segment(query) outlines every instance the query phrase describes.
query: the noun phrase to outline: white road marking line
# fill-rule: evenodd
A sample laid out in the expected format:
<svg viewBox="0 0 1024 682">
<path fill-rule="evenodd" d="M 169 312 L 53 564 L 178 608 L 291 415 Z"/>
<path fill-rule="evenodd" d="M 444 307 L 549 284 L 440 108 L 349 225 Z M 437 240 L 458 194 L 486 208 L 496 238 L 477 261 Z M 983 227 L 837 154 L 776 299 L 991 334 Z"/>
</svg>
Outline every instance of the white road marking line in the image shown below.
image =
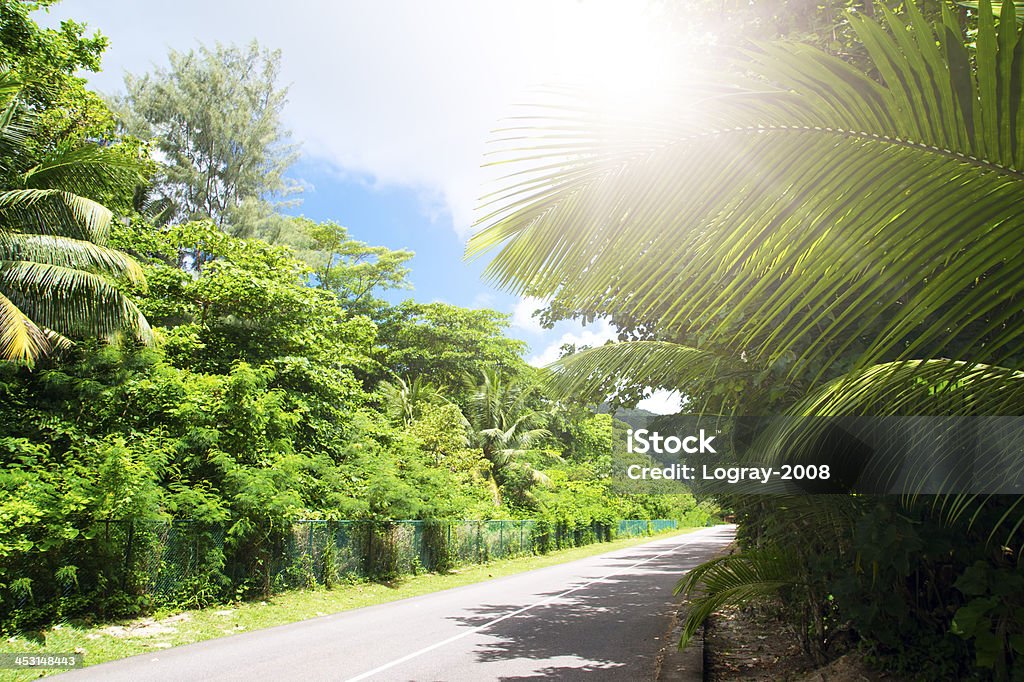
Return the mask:
<svg viewBox="0 0 1024 682">
<path fill-rule="evenodd" d="M 688 543 L 688 541 L 674 546 L 669 550 L 642 560 L 601 577 L 588 582 L 509 613 L 492 620 L 485 624 L 474 627 L 459 634 L 418 650 L 354 677 L 350 678 L 345 682 L 356 682 L 367 679 L 372 676 L 466 637 L 481 631 L 503 621 L 565 596 L 623 573 L 643 564 L 671 553 Z M 698 534 L 694 533 L 686 536 L 689 540 Z M 681 575 L 687 573 L 687 568 Z"/>
</svg>

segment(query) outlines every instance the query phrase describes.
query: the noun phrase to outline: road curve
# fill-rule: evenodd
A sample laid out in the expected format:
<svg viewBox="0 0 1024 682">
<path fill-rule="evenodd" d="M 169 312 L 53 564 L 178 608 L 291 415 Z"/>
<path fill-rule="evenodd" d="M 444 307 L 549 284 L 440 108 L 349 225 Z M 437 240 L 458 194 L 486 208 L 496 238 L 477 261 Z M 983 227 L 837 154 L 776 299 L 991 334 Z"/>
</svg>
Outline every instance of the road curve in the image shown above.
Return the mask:
<svg viewBox="0 0 1024 682">
<path fill-rule="evenodd" d="M 671 590 L 683 572 L 719 551 L 733 539 L 733 526 L 717 526 L 567 563 L 450 590 L 128 658 L 66 673 L 61 680 L 150 681 L 213 680 L 217 681 L 298 680 L 458 681 L 551 679 L 624 680 L 651 680 L 677 604 Z"/>
</svg>

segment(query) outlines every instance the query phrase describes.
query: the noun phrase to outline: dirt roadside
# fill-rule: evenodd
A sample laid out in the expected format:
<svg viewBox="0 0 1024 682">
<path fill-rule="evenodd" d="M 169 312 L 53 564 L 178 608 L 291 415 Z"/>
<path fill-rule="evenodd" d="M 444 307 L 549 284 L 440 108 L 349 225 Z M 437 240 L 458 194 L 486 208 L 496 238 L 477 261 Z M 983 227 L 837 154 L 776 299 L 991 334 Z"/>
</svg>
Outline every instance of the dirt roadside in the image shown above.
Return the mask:
<svg viewBox="0 0 1024 682">
<path fill-rule="evenodd" d="M 902 682 L 899 678 L 872 670 L 855 651 L 849 652 L 825 666 L 816 668 L 813 662 L 803 651 L 795 634 L 776 614 L 776 609 L 762 606 L 749 606 L 741 608 L 725 608 L 715 613 L 706 623 L 704 637 L 704 679 L 711 682 Z"/>
</svg>

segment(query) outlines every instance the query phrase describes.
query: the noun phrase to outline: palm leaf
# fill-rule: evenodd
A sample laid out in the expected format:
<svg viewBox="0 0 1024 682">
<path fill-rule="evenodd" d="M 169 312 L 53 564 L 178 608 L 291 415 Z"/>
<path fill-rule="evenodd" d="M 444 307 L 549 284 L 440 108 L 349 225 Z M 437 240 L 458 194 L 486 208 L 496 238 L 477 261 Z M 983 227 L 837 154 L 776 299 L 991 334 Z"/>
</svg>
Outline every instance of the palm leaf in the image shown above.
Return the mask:
<svg viewBox="0 0 1024 682">
<path fill-rule="evenodd" d="M 976 415 L 1016 415 L 1024 412 L 1024 373 L 1009 368 L 941 359 L 879 365 L 830 383 L 800 401 L 790 412 L 799 414 L 839 415 L 879 414 L 971 416 Z"/>
<path fill-rule="evenodd" d="M 800 583 L 792 560 L 787 561 L 785 554 L 766 551 L 748 551 L 743 553 L 712 559 L 690 570 L 675 587 L 674 594 L 683 594 L 689 599 L 688 610 L 683 625 L 679 646 L 684 647 L 696 633 L 707 618 L 714 612 L 726 605 L 746 604 L 751 600 L 773 596 L 785 587 L 799 587 Z"/>
<path fill-rule="evenodd" d="M 132 258 L 121 252 L 98 245 L 92 242 L 51 235 L 13 234 L 6 244 L 0 244 L 0 261 L 28 261 L 61 266 L 68 268 L 96 270 L 115 276 L 120 276 L 134 284 L 141 284 L 145 282 L 145 276 L 140 266 Z"/>
<path fill-rule="evenodd" d="M 0 68 L 0 170 L 7 172 L 16 171 L 18 162 L 24 157 L 25 145 L 34 129 L 36 115 L 22 106 L 18 100 L 23 84 L 12 72 Z"/>
<path fill-rule="evenodd" d="M 6 232 L 23 232 L 41 234 L 52 234 L 87 240 L 102 244 L 107 237 L 112 216 L 111 211 L 95 201 L 57 189 L 17 189 L 0 192 L 0 228 Z"/>
<path fill-rule="evenodd" d="M 1011 481 L 1024 480 L 1024 465 L 1019 452 L 993 441 L 968 464 L 955 457 L 948 444 L 962 442 L 971 424 L 961 417 L 991 417 L 974 423 L 979 430 L 997 432 L 1004 423 L 998 416 L 1024 414 L 1024 372 L 1004 368 L 939 359 L 885 364 L 832 381 L 801 399 L 787 411 L 792 418 L 777 419 L 759 435 L 751 448 L 763 462 L 792 461 L 804 456 L 819 462 L 826 461 L 816 447 L 819 437 L 836 422 L 851 435 L 869 444 L 888 428 L 898 428 L 898 437 L 914 445 L 908 450 L 879 448 L 871 464 L 872 487 L 888 484 L 898 486 L 907 503 L 913 504 L 924 492 L 932 497 L 935 509 L 948 524 L 968 515 L 970 527 L 993 493 Z M 898 420 L 857 419 L 857 415 L 939 416 L 943 419 Z M 1008 520 L 1006 516 L 991 529 L 990 540 Z"/>
<path fill-rule="evenodd" d="M 512 142 L 502 161 L 516 166 L 505 187 L 495 195 L 466 252 L 470 257 L 498 249 L 485 274 L 495 283 L 515 292 L 549 297 L 566 309 L 645 320 L 663 336 L 700 336 L 702 347 L 726 347 L 767 368 L 792 356 L 788 377 L 809 376 L 816 386 L 856 347 L 854 370 L 888 361 L 943 355 L 953 328 L 984 342 L 960 345 L 972 360 L 1000 366 L 1024 358 L 1015 303 L 1024 293 L 1024 250 L 1017 236 L 1024 225 L 1021 129 L 1024 121 L 1016 101 L 1024 73 L 1015 55 L 1021 43 L 1013 21 L 978 33 L 977 78 L 964 80 L 962 38 L 943 26 L 933 30 L 910 4 L 907 21 L 884 12 L 888 30 L 857 14 L 849 17 L 883 80 L 880 84 L 836 58 L 804 45 L 768 44 L 748 54 L 742 66 L 755 80 L 724 74 L 715 85 L 681 87 L 674 105 L 662 117 L 625 127 L 583 102 L 553 114 L 540 114 L 507 133 Z"/>
<path fill-rule="evenodd" d="M 661 341 L 631 341 L 609 344 L 584 350 L 565 357 L 549 366 L 544 382 L 549 390 L 560 396 L 587 396 L 597 393 L 603 398 L 612 396 L 619 385 L 626 383 L 684 391 L 718 382 L 731 376 L 755 374 L 755 368 L 737 358 L 731 358 L 697 348 Z"/>
<path fill-rule="evenodd" d="M 0 265 L 0 292 L 36 324 L 68 337 L 87 335 L 98 336 L 109 336 L 122 329 L 129 328 L 140 340 L 152 343 L 152 330 L 137 306 L 105 278 L 97 274 L 58 265 L 28 262 L 8 261 Z"/>
<path fill-rule="evenodd" d="M 70 193 L 85 196 L 96 196 L 103 193 L 131 193 L 137 185 L 145 181 L 145 177 L 141 174 L 139 161 L 125 157 L 111 148 L 89 145 L 76 147 L 59 147 L 46 158 L 23 173 L 23 182 L 26 187 L 43 189 L 58 188 Z"/>
<path fill-rule="evenodd" d="M 50 347 L 44 332 L 37 326 L 9 299 L 0 290 L 0 358 L 31 363 Z"/>
<path fill-rule="evenodd" d="M 33 362 L 53 349 L 69 346 L 71 338 L 87 334 L 109 336 L 122 329 L 131 330 L 141 341 L 152 342 L 152 331 L 137 306 L 103 275 L 119 276 L 136 285 L 144 285 L 143 270 L 129 256 L 103 247 L 113 214 L 93 198 L 132 191 L 142 178 L 138 161 L 121 156 L 118 151 L 93 145 L 59 146 L 42 159 L 34 158 L 28 146 L 37 117 L 18 102 L 22 84 L 13 74 L 0 68 L 0 155 L 6 174 L 18 177 L 15 186 L 0 191 L 0 359 Z"/>
</svg>

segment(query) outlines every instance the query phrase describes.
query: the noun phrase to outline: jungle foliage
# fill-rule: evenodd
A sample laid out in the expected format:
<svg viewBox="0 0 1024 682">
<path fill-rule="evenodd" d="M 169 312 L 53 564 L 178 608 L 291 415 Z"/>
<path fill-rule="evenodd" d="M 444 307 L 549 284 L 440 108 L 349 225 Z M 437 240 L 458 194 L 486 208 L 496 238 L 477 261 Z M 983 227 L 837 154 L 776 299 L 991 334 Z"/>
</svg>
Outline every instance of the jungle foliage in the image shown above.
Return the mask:
<svg viewBox="0 0 1024 682">
<path fill-rule="evenodd" d="M 192 582 L 174 598 L 189 606 L 265 593 L 275 588 L 276 564 L 297 520 L 356 520 L 375 538 L 395 519 L 431 520 L 529 518 L 569 533 L 626 518 L 708 517 L 691 499 L 619 497 L 613 493 L 605 463 L 612 443 L 612 418 L 549 398 L 522 357 L 523 345 L 504 336 L 505 315 L 441 304 L 387 303 L 379 292 L 405 287 L 409 253 L 363 243 L 341 226 L 282 214 L 274 201 L 289 190 L 283 174 L 293 154 L 277 118 L 285 93 L 274 85 L 278 56 L 258 48 L 221 46 L 172 56 L 170 70 L 128 80 L 129 96 L 112 110 L 74 74 L 80 68 L 97 70 L 106 39 L 70 21 L 58 29 L 41 29 L 30 16 L 35 3 L 0 1 L 0 53 L 10 69 L 0 75 L 0 365 L 0 630 L 25 629 L 68 618 L 134 615 L 156 606 L 146 586 L 160 570 L 141 560 L 155 536 L 141 531 L 177 520 L 196 530 L 189 546 Z M 210 149 L 238 151 L 242 156 L 206 154 Z"/>
</svg>

